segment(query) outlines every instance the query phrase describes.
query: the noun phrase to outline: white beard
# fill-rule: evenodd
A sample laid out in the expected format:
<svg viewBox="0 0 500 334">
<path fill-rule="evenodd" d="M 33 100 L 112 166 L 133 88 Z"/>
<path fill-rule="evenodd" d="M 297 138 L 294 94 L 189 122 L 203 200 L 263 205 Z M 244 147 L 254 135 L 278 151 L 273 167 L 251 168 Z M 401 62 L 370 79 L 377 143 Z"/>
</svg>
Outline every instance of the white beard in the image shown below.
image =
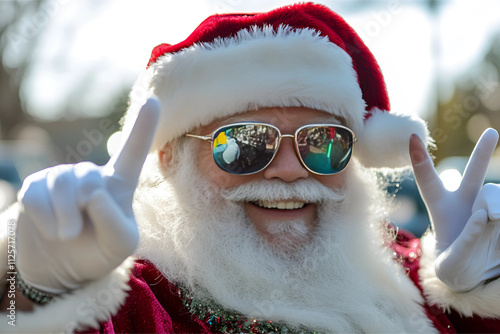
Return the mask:
<svg viewBox="0 0 500 334">
<path fill-rule="evenodd" d="M 385 246 L 387 241 L 383 221 L 385 196 L 378 188 L 372 173 L 364 170 L 354 160 L 344 172 L 346 179 L 345 191 L 335 192 L 314 181 L 307 179 L 289 186 L 282 182 L 253 184 L 243 190 L 224 192 L 210 185 L 199 173 L 190 157 L 193 149 L 188 142 L 180 146 L 177 167 L 165 178 L 159 170 L 157 158 L 149 156 L 141 183 L 137 189 L 134 210 L 141 232 L 141 243 L 138 250 L 138 256 L 149 260 L 170 280 L 188 287 L 200 287 L 208 291 L 216 302 L 249 317 L 266 320 L 285 322 L 291 328 L 302 326 L 318 331 L 337 332 L 433 332 L 432 326 L 419 305 L 422 301 L 420 293 L 394 261 Z M 291 197 L 318 202 L 318 227 L 311 237 L 300 221 L 288 226 L 277 226 L 295 238 L 310 237 L 306 246 L 288 248 L 282 252 L 266 243 L 250 222 L 240 202 L 231 199 L 241 198 L 242 193 L 250 199 L 257 194 L 270 200 Z"/>
</svg>

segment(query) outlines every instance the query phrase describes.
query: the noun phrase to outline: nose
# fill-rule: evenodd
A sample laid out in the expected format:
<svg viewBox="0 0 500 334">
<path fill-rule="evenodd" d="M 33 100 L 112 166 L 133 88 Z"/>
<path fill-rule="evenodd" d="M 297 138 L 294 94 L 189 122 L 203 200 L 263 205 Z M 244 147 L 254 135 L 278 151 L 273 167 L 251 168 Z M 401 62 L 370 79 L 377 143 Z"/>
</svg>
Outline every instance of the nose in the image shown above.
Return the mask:
<svg viewBox="0 0 500 334">
<path fill-rule="evenodd" d="M 309 172 L 301 163 L 295 151 L 294 144 L 294 138 L 292 137 L 283 136 L 277 153 L 270 165 L 264 170 L 264 177 L 267 179 L 273 179 L 278 178 L 286 182 L 292 182 L 299 179 L 303 179 L 309 177 Z"/>
</svg>

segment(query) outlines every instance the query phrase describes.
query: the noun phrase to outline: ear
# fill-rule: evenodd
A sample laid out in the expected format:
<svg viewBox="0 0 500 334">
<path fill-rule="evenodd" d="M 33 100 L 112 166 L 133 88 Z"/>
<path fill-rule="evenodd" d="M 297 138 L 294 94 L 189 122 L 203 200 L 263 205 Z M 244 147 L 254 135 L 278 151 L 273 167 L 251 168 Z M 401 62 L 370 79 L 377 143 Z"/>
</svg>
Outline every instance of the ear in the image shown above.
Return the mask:
<svg viewBox="0 0 500 334">
<path fill-rule="evenodd" d="M 166 143 L 159 151 L 158 154 L 158 158 L 159 164 L 161 169 L 166 170 L 168 170 L 173 158 L 173 152 L 172 147 L 170 143 Z"/>
</svg>

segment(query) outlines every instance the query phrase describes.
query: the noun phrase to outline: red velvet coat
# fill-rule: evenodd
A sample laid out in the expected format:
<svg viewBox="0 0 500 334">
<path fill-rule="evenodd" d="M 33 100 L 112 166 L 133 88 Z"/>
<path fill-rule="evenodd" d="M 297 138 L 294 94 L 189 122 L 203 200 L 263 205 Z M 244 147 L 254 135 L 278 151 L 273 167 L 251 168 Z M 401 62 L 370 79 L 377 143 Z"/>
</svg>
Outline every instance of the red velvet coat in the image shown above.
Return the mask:
<svg viewBox="0 0 500 334">
<path fill-rule="evenodd" d="M 118 313 L 101 326 L 99 330 L 86 331 L 91 333 L 211 333 L 210 326 L 196 318 L 184 307 L 178 295 L 176 286 L 165 279 L 155 267 L 147 261 L 140 260 L 136 263 L 129 282 L 131 289 L 125 303 Z M 427 315 L 437 329 L 442 333 L 500 333 L 500 319 L 483 319 L 479 317 L 461 317 L 456 311 L 448 314 L 436 306 L 425 304 L 424 307 Z M 418 278 L 419 258 L 421 253 L 420 240 L 405 232 L 400 232 L 392 247 L 401 260 L 402 264 L 407 270 L 407 274 L 418 288 L 422 291 Z"/>
</svg>

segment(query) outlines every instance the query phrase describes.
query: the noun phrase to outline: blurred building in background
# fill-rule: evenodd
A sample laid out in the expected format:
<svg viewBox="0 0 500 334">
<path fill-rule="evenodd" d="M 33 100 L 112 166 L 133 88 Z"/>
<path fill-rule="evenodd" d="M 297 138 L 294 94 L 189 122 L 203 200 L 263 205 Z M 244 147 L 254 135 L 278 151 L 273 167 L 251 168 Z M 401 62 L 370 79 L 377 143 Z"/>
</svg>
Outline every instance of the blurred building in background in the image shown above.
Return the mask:
<svg viewBox="0 0 500 334">
<path fill-rule="evenodd" d="M 264 11 L 293 2 L 289 0 L 192 0 L 188 1 L 134 0 L 0 0 L 0 177 L 0 205 L 11 201 L 21 182 L 28 174 L 52 165 L 90 160 L 103 165 L 109 158 L 109 138 L 120 129 L 118 123 L 127 106 L 128 92 L 139 72 L 145 67 L 152 47 L 163 42 L 174 44 L 182 40 L 207 16 L 216 12 Z M 481 0 L 473 2 L 465 0 L 318 0 L 343 16 L 356 30 L 375 55 L 384 73 L 394 112 L 418 114 L 427 121 L 439 149 L 433 153 L 448 182 L 458 182 L 464 157 L 468 157 L 478 136 L 487 127 L 500 128 L 500 2 L 495 0 Z M 419 235 L 429 222 L 411 175 L 408 180 L 394 182 L 388 189 L 398 200 L 393 219 Z"/>
</svg>

